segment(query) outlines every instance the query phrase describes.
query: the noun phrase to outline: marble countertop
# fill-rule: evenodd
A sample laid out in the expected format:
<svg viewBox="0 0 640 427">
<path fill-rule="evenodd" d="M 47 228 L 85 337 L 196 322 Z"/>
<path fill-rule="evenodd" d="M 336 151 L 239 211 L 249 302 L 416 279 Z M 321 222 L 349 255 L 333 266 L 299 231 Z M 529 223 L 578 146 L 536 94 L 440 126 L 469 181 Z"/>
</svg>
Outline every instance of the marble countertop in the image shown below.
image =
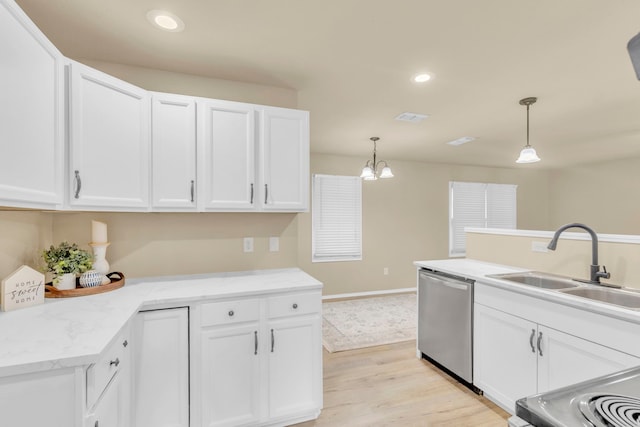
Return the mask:
<svg viewBox="0 0 640 427">
<path fill-rule="evenodd" d="M 242 297 L 248 295 L 292 291 L 319 290 L 323 287 L 320 282 L 299 269 L 279 269 L 242 272 L 148 278 L 131 280 L 127 279 L 124 287 L 110 292 L 83 297 L 45 300 L 45 304 L 8 312 L 0 312 L 0 377 L 54 369 L 87 365 L 95 362 L 100 354 L 139 310 L 160 306 L 188 304 L 206 299 Z"/>
<path fill-rule="evenodd" d="M 426 268 L 456 275 L 482 282 L 484 284 L 519 293 L 556 303 L 565 305 L 623 320 L 640 324 L 640 310 L 635 310 L 584 298 L 549 289 L 545 289 L 491 277 L 486 277 L 490 275 L 530 271 L 526 269 L 490 263 L 464 258 L 452 259 L 419 261 L 413 262 L 417 268 Z M 580 286 L 594 286 L 585 284 Z"/>
</svg>

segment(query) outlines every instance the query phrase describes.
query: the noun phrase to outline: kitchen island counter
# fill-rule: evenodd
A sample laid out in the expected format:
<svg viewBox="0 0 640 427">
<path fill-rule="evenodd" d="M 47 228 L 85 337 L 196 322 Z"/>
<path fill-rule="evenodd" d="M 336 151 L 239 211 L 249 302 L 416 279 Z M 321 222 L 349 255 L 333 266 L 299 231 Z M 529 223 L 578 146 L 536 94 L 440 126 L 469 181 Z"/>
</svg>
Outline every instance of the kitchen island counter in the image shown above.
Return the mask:
<svg viewBox="0 0 640 427">
<path fill-rule="evenodd" d="M 489 276 L 493 275 L 531 271 L 527 269 L 479 261 L 465 258 L 466 259 L 451 259 L 437 260 L 415 261 L 414 265 L 419 268 L 425 268 L 464 277 L 481 282 L 486 285 L 514 292 L 543 300 L 618 319 L 640 324 L 640 310 L 628 308 L 568 294 L 555 290 L 541 288 L 534 286 L 518 283 Z"/>
</svg>

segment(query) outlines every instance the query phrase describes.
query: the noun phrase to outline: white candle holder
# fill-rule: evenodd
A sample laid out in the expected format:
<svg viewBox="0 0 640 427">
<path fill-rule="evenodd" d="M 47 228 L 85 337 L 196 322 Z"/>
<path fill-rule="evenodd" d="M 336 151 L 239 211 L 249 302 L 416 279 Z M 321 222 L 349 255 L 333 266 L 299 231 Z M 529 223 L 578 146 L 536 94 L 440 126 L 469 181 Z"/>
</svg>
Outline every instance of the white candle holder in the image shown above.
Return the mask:
<svg viewBox="0 0 640 427">
<path fill-rule="evenodd" d="M 96 243 L 92 242 L 88 244 L 93 250 L 94 259 L 93 264 L 93 269 L 104 275 L 106 275 L 109 271 L 110 266 L 106 258 L 106 252 L 107 248 L 110 244 L 109 242 L 101 243 Z"/>
</svg>

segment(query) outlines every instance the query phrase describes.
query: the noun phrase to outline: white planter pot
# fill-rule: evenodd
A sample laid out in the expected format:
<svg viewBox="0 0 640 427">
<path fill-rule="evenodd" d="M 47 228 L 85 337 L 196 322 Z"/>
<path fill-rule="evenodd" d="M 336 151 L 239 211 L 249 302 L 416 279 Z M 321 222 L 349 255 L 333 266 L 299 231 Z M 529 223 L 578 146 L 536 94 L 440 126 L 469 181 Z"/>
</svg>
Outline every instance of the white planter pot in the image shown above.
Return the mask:
<svg viewBox="0 0 640 427">
<path fill-rule="evenodd" d="M 60 290 L 68 290 L 75 289 L 76 285 L 76 273 L 68 273 L 57 277 L 54 281 L 54 287 Z"/>
</svg>

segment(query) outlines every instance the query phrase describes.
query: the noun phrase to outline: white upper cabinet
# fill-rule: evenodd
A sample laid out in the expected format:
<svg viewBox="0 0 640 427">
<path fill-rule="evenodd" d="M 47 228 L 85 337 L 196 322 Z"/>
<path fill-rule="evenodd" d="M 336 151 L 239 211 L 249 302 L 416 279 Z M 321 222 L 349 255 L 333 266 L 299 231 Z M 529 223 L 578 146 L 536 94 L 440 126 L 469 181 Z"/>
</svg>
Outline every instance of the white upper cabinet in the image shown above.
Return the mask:
<svg viewBox="0 0 640 427">
<path fill-rule="evenodd" d="M 309 115 L 307 111 L 268 107 L 264 107 L 261 112 L 261 134 L 260 163 L 262 187 L 260 193 L 260 204 L 263 210 L 286 211 L 308 211 L 309 171 Z"/>
<path fill-rule="evenodd" d="M 159 210 L 196 210 L 196 104 L 193 97 L 161 93 L 152 93 L 152 209 Z"/>
<path fill-rule="evenodd" d="M 132 211 L 300 212 L 309 210 L 309 115 L 306 111 L 162 93 L 153 93 L 64 57 L 12 0 L 0 0 L 0 55 L 2 59 L 0 89 L 0 206 L 54 209 Z"/>
<path fill-rule="evenodd" d="M 71 64 L 70 93 L 70 133 L 69 204 L 72 208 L 119 210 L 144 210 L 148 209 L 149 178 L 150 97 L 147 91 L 86 66 L 75 62 Z"/>
<path fill-rule="evenodd" d="M 63 204 L 64 132 L 64 58 L 22 11 L 11 0 L 0 0 L 0 56 L 2 60 L 0 86 L 0 206 L 53 208 Z"/>
<path fill-rule="evenodd" d="M 199 178 L 199 199 L 202 210 L 252 211 L 255 207 L 256 188 L 255 175 L 255 112 L 254 105 L 224 101 L 204 100 L 198 104 L 199 116 L 199 139 L 198 156 Z"/>
</svg>

